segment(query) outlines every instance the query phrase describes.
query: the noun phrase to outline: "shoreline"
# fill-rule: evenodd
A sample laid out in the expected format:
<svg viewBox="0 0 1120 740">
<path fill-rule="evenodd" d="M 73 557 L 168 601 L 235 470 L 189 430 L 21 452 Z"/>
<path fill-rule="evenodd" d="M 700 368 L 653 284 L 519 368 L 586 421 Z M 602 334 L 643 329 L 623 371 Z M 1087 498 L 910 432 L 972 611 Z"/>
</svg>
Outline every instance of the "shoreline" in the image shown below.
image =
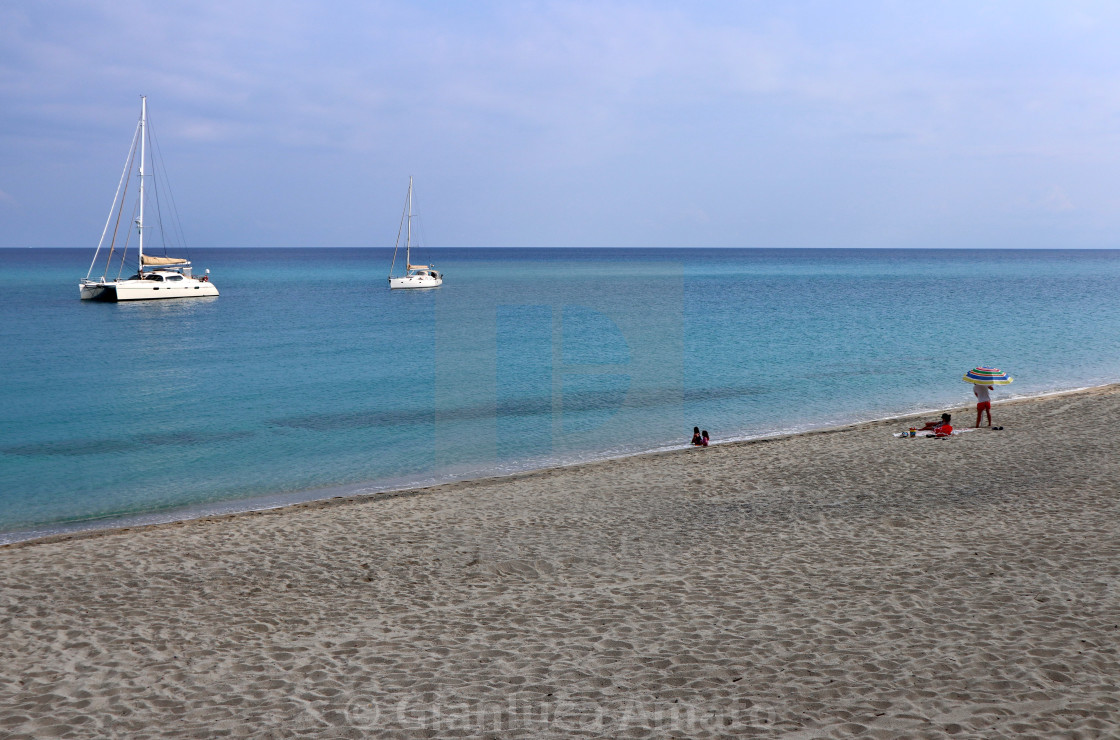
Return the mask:
<svg viewBox="0 0 1120 740">
<path fill-rule="evenodd" d="M 679 447 L 659 448 L 626 454 L 514 471 L 509 473 L 462 478 L 399 488 L 389 488 L 361 493 L 345 493 L 302 499 L 310 490 L 289 495 L 294 501 L 249 508 L 238 508 L 238 501 L 228 502 L 228 510 L 198 513 L 195 507 L 180 511 L 181 517 L 167 511 L 165 519 L 159 512 L 113 517 L 102 527 L 90 522 L 74 523 L 74 528 L 0 542 L 0 554 L 6 550 L 50 543 L 109 536 L 127 532 L 176 527 L 195 522 L 215 522 L 333 506 L 346 506 L 372 501 L 409 497 L 460 486 L 519 479 L 626 460 L 687 453 L 694 448 L 685 444 Z M 973 405 L 943 409 L 930 409 L 789 432 L 780 432 L 745 438 L 714 441 L 710 447 L 736 447 L 773 441 L 903 422 L 947 410 L 957 414 L 974 411 Z M 997 400 L 993 402 L 993 408 L 1015 405 L 1061 396 L 1120 391 L 1120 381 L 1101 385 L 1079 387 Z M 361 487 L 365 484 L 317 489 L 326 492 Z M 266 495 L 240 501 L 243 503 L 270 498 Z M 20 534 L 15 532 L 0 533 L 0 538 Z M 153 518 L 158 521 L 144 521 Z"/>
<path fill-rule="evenodd" d="M 894 438 L 898 418 L 777 437 L 462 482 L 375 497 L 334 499 L 260 512 L 74 536 L 0 548 L 0 659 L 0 732 L 20 740 L 43 737 L 671 737 L 1112 737 L 1120 731 L 1120 440 L 1109 430 L 1120 413 L 1120 384 L 1004 402 L 993 416 L 1006 431 L 982 430 L 948 438 Z"/>
</svg>

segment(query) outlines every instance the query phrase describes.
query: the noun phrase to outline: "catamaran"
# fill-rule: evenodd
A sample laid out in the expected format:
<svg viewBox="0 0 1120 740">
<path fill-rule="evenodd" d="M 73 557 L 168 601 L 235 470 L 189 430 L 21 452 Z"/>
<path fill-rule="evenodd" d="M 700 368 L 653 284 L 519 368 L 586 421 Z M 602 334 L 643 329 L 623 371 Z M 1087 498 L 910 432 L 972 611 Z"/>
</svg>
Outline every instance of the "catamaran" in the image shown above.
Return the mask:
<svg viewBox="0 0 1120 740">
<path fill-rule="evenodd" d="M 145 202 L 148 189 L 146 167 L 149 160 L 155 173 L 155 158 L 149 156 L 150 133 L 147 120 L 146 96 L 141 96 L 141 114 L 112 206 L 87 276 L 79 284 L 81 299 L 99 301 L 124 301 L 219 296 L 218 288 L 209 281 L 209 269 L 200 279 L 193 276 L 191 262 L 186 259 L 145 253 L 145 230 L 153 228 L 145 225 Z M 115 277 L 108 276 L 115 264 L 113 258 L 118 249 L 118 235 L 125 212 L 126 197 L 134 166 L 138 175 L 138 197 L 132 213 L 127 215 L 134 225 L 137 236 L 137 272 L 122 279 L 131 229 L 126 226 L 120 236 L 120 257 Z M 93 278 L 100 252 L 105 245 L 108 236 L 108 254 L 100 277 Z M 165 235 L 162 219 L 165 209 L 157 204 L 158 233 Z M 167 213 L 179 227 L 172 205 Z M 151 184 L 158 187 L 158 179 Z"/>
<path fill-rule="evenodd" d="M 410 257 L 410 253 L 412 237 L 412 178 L 410 176 L 405 209 L 394 249 L 393 260 L 388 280 L 390 289 L 423 288 L 432 288 L 442 285 L 443 275 L 434 269 L 434 265 L 412 265 Z M 406 235 L 406 254 L 405 265 L 406 271 L 403 276 L 394 277 L 395 264 L 399 247 L 399 238 L 403 230 Z"/>
</svg>

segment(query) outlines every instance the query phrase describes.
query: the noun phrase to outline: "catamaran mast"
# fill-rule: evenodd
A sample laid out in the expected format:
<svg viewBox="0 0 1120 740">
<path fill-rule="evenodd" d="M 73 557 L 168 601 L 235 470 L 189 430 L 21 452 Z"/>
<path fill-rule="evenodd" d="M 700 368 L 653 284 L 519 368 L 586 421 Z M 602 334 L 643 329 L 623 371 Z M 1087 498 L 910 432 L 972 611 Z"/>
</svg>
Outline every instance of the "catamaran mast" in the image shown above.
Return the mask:
<svg viewBox="0 0 1120 740">
<path fill-rule="evenodd" d="M 408 212 L 406 242 L 406 270 L 412 270 L 410 255 L 411 227 L 412 209 L 412 183 L 413 179 L 411 175 L 410 178 L 408 193 Z"/>
<path fill-rule="evenodd" d="M 143 248 L 144 232 L 143 228 L 144 214 L 144 182 L 146 119 L 146 96 L 142 96 L 142 110 L 140 124 L 140 145 L 139 186 L 139 213 L 136 223 L 139 234 L 138 239 L 139 267 L 138 272 L 143 273 Z"/>
</svg>

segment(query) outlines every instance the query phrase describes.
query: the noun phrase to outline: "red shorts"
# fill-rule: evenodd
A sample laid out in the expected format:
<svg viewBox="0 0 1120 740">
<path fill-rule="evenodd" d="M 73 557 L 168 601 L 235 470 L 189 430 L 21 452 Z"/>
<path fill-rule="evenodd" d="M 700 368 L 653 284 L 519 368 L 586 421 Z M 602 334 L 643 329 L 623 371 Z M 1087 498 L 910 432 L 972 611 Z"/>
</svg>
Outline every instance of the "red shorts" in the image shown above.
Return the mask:
<svg viewBox="0 0 1120 740">
<path fill-rule="evenodd" d="M 984 402 L 978 402 L 977 407 L 978 412 L 986 410 L 990 411 L 991 403 L 989 400 Z"/>
</svg>

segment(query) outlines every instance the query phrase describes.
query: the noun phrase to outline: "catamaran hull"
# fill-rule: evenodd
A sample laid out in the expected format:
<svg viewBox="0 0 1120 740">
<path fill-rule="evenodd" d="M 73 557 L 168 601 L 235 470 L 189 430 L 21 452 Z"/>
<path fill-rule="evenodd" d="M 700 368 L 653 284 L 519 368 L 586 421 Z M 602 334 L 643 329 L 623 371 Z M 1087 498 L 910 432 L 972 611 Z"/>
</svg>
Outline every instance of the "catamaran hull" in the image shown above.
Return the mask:
<svg viewBox="0 0 1120 740">
<path fill-rule="evenodd" d="M 435 278 L 428 276 L 407 275 L 402 277 L 389 278 L 389 285 L 390 289 L 427 288 L 433 288 L 442 285 L 443 277 Z"/>
<path fill-rule="evenodd" d="M 116 301 L 116 296 L 115 287 L 111 287 L 103 284 L 80 284 L 80 296 L 82 300 L 104 301 Z"/>
<path fill-rule="evenodd" d="M 216 297 L 220 293 L 212 282 L 188 279 L 177 285 L 144 280 L 137 280 L 89 283 L 80 284 L 80 296 L 82 300 L 110 302 L 205 297 Z"/>
</svg>

